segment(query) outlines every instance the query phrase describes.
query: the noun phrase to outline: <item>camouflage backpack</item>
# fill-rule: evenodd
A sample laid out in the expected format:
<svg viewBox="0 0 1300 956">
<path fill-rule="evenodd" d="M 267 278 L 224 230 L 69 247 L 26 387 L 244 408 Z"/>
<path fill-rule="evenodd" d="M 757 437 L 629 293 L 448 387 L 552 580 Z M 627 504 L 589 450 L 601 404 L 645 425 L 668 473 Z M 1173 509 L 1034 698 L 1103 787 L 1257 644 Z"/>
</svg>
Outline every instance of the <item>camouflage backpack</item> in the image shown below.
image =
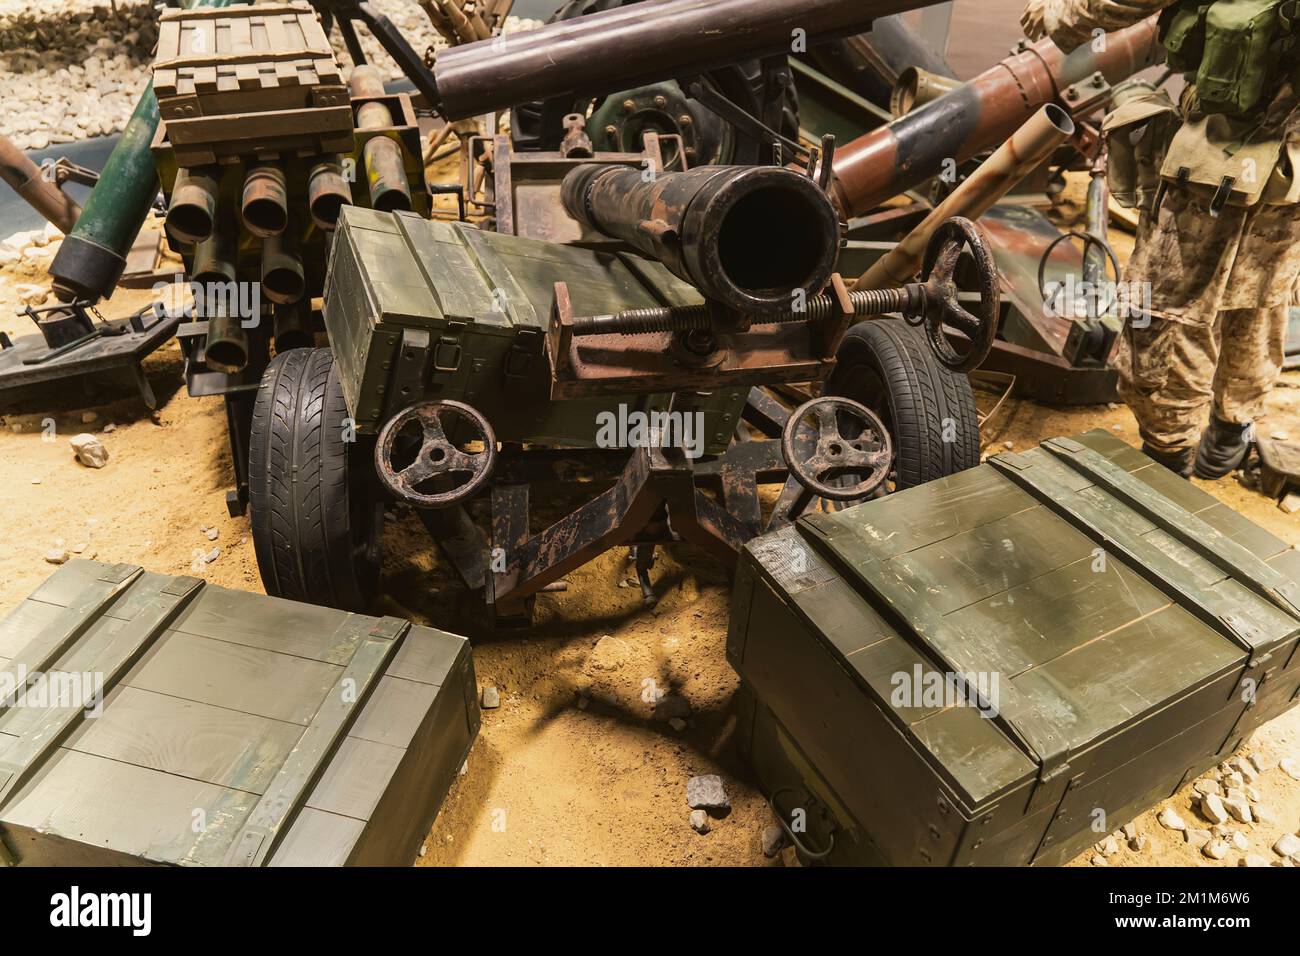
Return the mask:
<svg viewBox="0 0 1300 956">
<path fill-rule="evenodd" d="M 1201 109 L 1206 114 L 1244 115 L 1267 105 L 1281 83 L 1295 71 L 1296 61 L 1294 54 L 1296 21 L 1300 18 L 1300 0 L 1185 0 L 1166 9 L 1160 20 L 1161 37 L 1170 67 L 1194 76 Z"/>
</svg>

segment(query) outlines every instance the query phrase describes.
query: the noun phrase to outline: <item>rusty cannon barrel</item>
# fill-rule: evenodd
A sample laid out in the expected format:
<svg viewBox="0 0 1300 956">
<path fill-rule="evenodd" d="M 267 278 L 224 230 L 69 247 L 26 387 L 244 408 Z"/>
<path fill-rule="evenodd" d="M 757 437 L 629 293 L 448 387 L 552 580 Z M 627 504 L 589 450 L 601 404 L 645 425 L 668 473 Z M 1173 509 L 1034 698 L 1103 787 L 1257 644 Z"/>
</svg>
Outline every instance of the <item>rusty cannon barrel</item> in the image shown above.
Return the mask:
<svg viewBox="0 0 1300 956">
<path fill-rule="evenodd" d="M 1066 55 L 1049 39 L 1029 44 L 967 83 L 916 108 L 891 123 L 838 148 L 834 157 L 833 197 L 844 216 L 863 215 L 880 203 L 942 173 L 947 162 L 962 163 L 1004 142 L 1045 105 L 1055 102 L 1073 115 L 1095 109 L 1098 104 L 1081 95 L 1071 101 L 1072 88 L 1095 76 L 1113 85 L 1163 60 L 1156 18 L 1150 18 L 1131 27 L 1109 34 Z"/>
<path fill-rule="evenodd" d="M 575 219 L 656 259 L 711 300 L 741 312 L 757 314 L 790 310 L 799 290 L 811 297 L 826 287 L 835 264 L 840 236 L 838 219 L 829 198 L 810 177 L 779 167 L 707 166 L 684 172 L 662 173 L 648 180 L 640 168 L 592 163 L 576 167 L 564 178 L 561 194 L 565 208 Z"/>
<path fill-rule="evenodd" d="M 219 183 L 219 170 L 214 167 L 197 167 L 190 169 L 181 168 L 177 175 L 165 219 L 167 229 L 178 240 L 188 243 L 200 243 L 212 234 L 217 214 Z"/>
<path fill-rule="evenodd" d="M 39 167 L 8 139 L 0 133 L 0 179 L 6 183 L 36 211 L 65 234 L 70 233 L 82 208 L 70 197 Z"/>
<path fill-rule="evenodd" d="M 630 88 L 686 73 L 696 74 L 750 58 L 788 53 L 800 37 L 809 42 L 861 33 L 879 18 L 934 4 L 935 0 L 647 0 L 572 19 L 554 22 L 536 30 L 451 47 L 438 53 L 433 69 L 439 111 L 448 119 L 461 119 L 528 102 L 578 92 L 595 94 Z"/>
</svg>

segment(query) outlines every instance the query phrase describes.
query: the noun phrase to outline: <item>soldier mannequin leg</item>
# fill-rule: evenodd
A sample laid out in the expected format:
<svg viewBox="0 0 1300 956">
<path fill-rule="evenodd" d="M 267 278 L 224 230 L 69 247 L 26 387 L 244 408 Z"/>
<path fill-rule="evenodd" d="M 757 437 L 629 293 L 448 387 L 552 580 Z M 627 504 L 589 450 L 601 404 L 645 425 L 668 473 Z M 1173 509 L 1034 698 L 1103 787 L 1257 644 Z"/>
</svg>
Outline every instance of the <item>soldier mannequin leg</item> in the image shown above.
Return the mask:
<svg viewBox="0 0 1300 956">
<path fill-rule="evenodd" d="M 1219 349 L 1215 325 L 1153 318 L 1131 320 L 1126 327 L 1116 359 L 1119 376 L 1119 393 L 1137 418 L 1146 453 L 1185 477 L 1191 474 L 1193 452 L 1214 395 L 1213 385 Z"/>
<path fill-rule="evenodd" d="M 1248 428 L 1264 414 L 1267 395 L 1277 381 L 1284 359 L 1288 307 L 1283 305 L 1269 308 L 1226 310 L 1220 313 L 1218 341 L 1222 348 L 1213 382 L 1214 400 L 1209 425 L 1198 447 L 1195 469 L 1196 476 L 1212 480 L 1222 477 L 1239 467 L 1249 449 Z"/>
</svg>

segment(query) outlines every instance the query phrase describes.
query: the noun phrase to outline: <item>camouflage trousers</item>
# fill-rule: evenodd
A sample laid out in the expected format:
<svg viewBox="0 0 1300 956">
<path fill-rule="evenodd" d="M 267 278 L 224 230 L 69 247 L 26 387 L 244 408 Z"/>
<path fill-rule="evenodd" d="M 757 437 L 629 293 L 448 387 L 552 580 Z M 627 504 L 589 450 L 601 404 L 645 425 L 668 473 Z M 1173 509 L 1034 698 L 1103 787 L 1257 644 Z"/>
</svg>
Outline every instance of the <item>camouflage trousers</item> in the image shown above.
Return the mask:
<svg viewBox="0 0 1300 956">
<path fill-rule="evenodd" d="M 1211 216 L 1204 200 L 1180 189 L 1170 189 L 1154 216 L 1143 216 L 1135 251 L 1125 275 L 1126 286 L 1150 295 L 1149 314 L 1129 317 L 1116 357 L 1121 395 L 1135 413 L 1143 440 L 1158 450 L 1169 451 L 1194 446 L 1211 410 L 1223 421 L 1241 424 L 1256 421 L 1263 413 L 1265 400 L 1278 378 L 1283 363 L 1289 302 L 1300 271 L 1300 206 L 1225 207 L 1217 217 Z"/>
</svg>

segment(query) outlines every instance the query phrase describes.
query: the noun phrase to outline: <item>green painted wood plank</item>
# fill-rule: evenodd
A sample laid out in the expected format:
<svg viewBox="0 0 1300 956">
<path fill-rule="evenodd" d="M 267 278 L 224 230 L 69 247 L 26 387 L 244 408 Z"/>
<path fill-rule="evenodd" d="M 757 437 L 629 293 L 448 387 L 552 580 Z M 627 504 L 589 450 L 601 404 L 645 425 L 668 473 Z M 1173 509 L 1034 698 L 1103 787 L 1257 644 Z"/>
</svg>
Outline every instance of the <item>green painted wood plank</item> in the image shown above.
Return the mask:
<svg viewBox="0 0 1300 956">
<path fill-rule="evenodd" d="M 144 572 L 138 566 L 114 565 L 103 569 L 95 579 L 86 585 L 68 605 L 11 658 L 5 672 L 14 689 L 0 696 L 0 711 L 9 706 L 19 689 L 50 667 L 86 630 L 112 601 Z"/>
<path fill-rule="evenodd" d="M 1181 507 L 1167 496 L 1149 494 L 1144 484 L 1113 465 L 1100 455 L 1069 439 L 1052 439 L 1043 443 L 1043 447 L 1161 527 L 1165 532 L 1291 615 L 1300 623 L 1300 584 L 1280 575 L 1253 551 L 1209 522 Z M 1258 540 L 1253 532 L 1262 530 L 1239 515 L 1232 522 L 1248 540 Z M 1268 557 L 1285 550 L 1285 544 L 1274 538 L 1277 546 L 1268 551 Z"/>
<path fill-rule="evenodd" d="M 228 866 L 262 866 L 273 853 L 281 835 L 301 810 L 307 795 L 321 776 L 329 759 L 333 756 L 410 626 L 407 622 L 391 618 L 377 620 L 332 689 L 325 697 L 299 742 L 245 822 L 226 859 Z"/>
<path fill-rule="evenodd" d="M 97 676 L 103 683 L 97 691 L 102 694 L 113 688 L 129 668 L 160 635 L 171 620 L 204 586 L 201 580 L 190 577 L 178 577 L 135 617 L 121 626 L 86 669 L 84 673 Z M 67 737 L 77 723 L 85 719 L 88 711 L 83 700 L 70 705 L 60 700 L 49 700 L 37 720 L 6 752 L 0 763 L 0 807 L 33 772 L 38 764 Z M 48 686 L 56 680 L 56 674 L 46 673 L 41 680 Z M 93 688 L 82 688 L 84 693 Z"/>
<path fill-rule="evenodd" d="M 1143 536 L 1137 535 L 1114 518 L 1114 510 L 1104 508 L 1080 495 L 1067 492 L 1056 485 L 1047 469 L 1027 456 L 1010 454 L 989 459 L 990 464 L 1038 496 L 1055 511 L 1109 552 L 1113 560 L 1120 559 L 1170 598 L 1253 655 L 1275 642 L 1282 635 L 1261 635 L 1248 607 L 1225 601 L 1214 590 L 1204 591 L 1191 571 L 1156 547 Z M 1246 617 L 1246 626 L 1229 624 L 1224 615 Z"/>
<path fill-rule="evenodd" d="M 262 794 L 302 734 L 301 726 L 129 687 L 119 687 L 108 696 L 101 718 L 85 721 L 65 742 L 65 748 L 255 794 Z"/>
</svg>

